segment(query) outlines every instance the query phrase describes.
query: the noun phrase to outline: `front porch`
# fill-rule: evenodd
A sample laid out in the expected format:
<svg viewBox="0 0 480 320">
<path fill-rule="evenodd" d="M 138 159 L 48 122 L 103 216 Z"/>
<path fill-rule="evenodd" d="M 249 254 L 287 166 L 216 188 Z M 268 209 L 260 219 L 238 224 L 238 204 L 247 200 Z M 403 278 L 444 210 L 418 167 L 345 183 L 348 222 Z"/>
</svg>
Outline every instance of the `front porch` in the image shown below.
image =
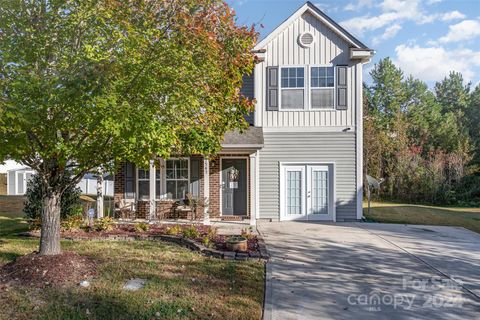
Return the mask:
<svg viewBox="0 0 480 320">
<path fill-rule="evenodd" d="M 115 213 L 117 218 L 134 219 L 146 219 L 150 221 L 183 219 L 201 221 L 206 224 L 210 224 L 212 220 L 248 220 L 250 224 L 254 225 L 258 216 L 258 151 L 263 145 L 263 135 L 260 128 L 252 127 L 242 134 L 233 132 L 226 135 L 223 144 L 223 150 L 215 157 L 209 159 L 201 155 L 195 155 L 188 157 L 178 157 L 150 162 L 149 168 L 138 168 L 132 163 L 124 163 L 115 174 Z"/>
</svg>

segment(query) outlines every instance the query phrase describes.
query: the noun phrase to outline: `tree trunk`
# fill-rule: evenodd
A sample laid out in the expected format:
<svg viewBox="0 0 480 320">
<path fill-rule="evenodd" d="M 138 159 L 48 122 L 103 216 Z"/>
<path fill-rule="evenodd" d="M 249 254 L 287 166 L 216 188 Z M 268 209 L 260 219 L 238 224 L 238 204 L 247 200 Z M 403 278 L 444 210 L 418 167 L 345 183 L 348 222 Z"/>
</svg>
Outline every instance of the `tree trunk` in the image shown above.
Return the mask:
<svg viewBox="0 0 480 320">
<path fill-rule="evenodd" d="M 41 219 L 42 220 L 41 229 L 41 233 L 39 255 L 55 255 L 61 253 L 60 240 L 60 221 L 61 199 L 61 193 L 53 191 L 43 199 L 43 207 Z"/>
</svg>

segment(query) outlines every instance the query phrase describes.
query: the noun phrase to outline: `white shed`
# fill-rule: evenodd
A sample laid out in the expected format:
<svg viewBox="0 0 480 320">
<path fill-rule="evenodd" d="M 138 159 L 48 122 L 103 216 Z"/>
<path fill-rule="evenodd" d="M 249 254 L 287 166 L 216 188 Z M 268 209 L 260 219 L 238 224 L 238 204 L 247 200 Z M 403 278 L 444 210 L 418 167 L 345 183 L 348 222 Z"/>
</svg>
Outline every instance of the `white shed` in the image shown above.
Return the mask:
<svg viewBox="0 0 480 320">
<path fill-rule="evenodd" d="M 27 189 L 27 183 L 32 177 L 35 172 L 30 168 L 25 167 L 21 168 L 12 169 L 7 171 L 7 195 L 24 195 Z"/>
<path fill-rule="evenodd" d="M 35 171 L 28 167 L 23 167 L 7 170 L 7 195 L 23 195 L 26 193 L 28 181 L 31 179 L 33 174 L 35 174 Z M 88 174 L 76 185 L 81 189 L 83 194 L 90 195 L 97 195 L 97 184 L 96 175 Z M 107 196 L 113 196 L 113 183 L 111 175 L 107 175 L 103 182 L 103 194 Z"/>
</svg>

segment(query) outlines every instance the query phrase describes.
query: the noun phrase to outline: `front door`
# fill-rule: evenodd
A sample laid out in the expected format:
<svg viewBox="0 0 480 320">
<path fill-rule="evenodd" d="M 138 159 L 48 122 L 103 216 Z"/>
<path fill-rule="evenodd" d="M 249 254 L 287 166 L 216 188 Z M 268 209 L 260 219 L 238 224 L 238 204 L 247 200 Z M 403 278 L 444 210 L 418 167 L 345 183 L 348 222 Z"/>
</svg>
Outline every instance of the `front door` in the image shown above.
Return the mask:
<svg viewBox="0 0 480 320">
<path fill-rule="evenodd" d="M 247 215 L 247 159 L 237 159 L 223 158 L 221 161 L 221 167 L 222 171 L 221 175 L 222 195 L 222 215 Z"/>
<path fill-rule="evenodd" d="M 281 195 L 280 199 L 281 203 L 281 220 L 333 220 L 333 212 L 334 208 L 333 199 L 333 173 L 330 165 L 283 165 L 281 171 L 282 175 L 281 188 Z"/>
</svg>

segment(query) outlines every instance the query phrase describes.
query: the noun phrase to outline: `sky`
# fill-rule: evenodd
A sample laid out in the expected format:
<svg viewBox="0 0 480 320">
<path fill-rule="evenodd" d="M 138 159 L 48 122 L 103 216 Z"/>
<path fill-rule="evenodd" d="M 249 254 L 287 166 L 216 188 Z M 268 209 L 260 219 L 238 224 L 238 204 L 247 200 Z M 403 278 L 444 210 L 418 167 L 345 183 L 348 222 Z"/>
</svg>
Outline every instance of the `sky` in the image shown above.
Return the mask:
<svg viewBox="0 0 480 320">
<path fill-rule="evenodd" d="M 480 84 L 480 0 L 335 0 L 311 0 L 316 6 L 365 44 L 377 52 L 372 62 L 364 67 L 365 73 L 364 78 L 368 83 L 371 79 L 367 74 L 379 59 L 389 57 L 404 71 L 405 75 L 411 75 L 426 82 L 431 88 L 438 81 L 443 79 L 452 70 L 462 73 L 465 80 L 471 82 L 474 86 Z M 296 10 L 306 2 L 301 0 L 226 0 L 237 12 L 237 23 L 244 25 L 255 24 L 261 39 L 273 30 Z"/>
</svg>

